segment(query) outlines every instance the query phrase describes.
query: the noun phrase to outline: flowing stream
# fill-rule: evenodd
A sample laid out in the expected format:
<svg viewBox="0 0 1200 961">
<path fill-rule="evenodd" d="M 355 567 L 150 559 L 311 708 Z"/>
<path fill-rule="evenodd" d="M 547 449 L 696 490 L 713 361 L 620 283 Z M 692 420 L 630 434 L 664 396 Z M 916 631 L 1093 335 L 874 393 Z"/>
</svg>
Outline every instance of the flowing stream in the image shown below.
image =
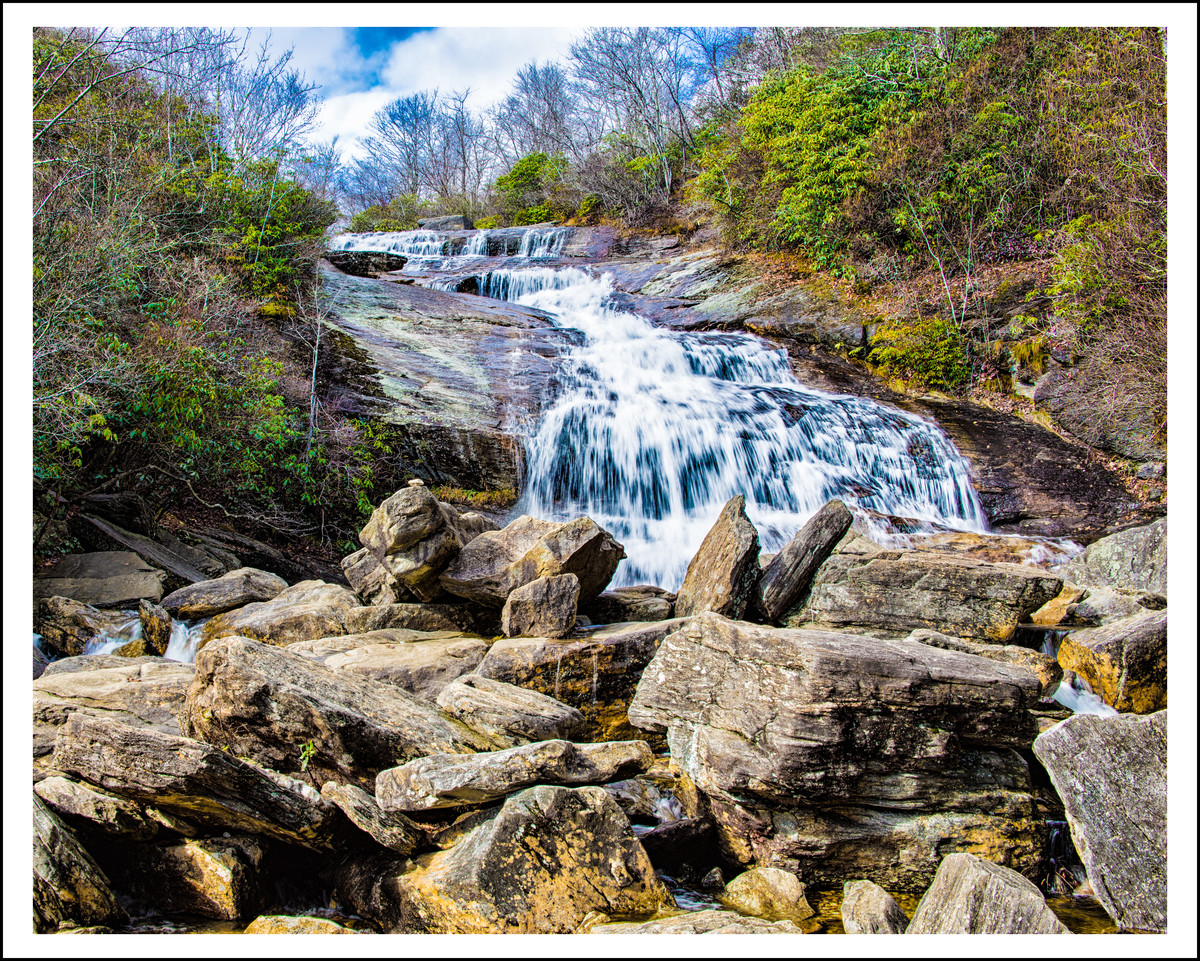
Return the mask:
<svg viewBox="0 0 1200 961">
<path fill-rule="evenodd" d="M 553 520 L 588 515 L 624 544 L 627 557 L 614 576 L 613 586 L 647 583 L 678 589 L 690 560 L 727 500 L 742 493 L 765 552 L 779 549 L 828 499 L 841 498 L 880 539 L 890 537 L 887 514 L 908 519 L 906 529 L 986 531 L 986 520 L 969 479 L 969 466 L 938 427 L 916 416 L 857 397 L 829 394 L 798 383 L 785 354 L 752 334 L 678 332 L 654 326 L 647 318 L 614 307 L 612 278 L 574 267 L 529 265 L 528 261 L 556 256 L 567 235 L 560 230 L 529 231 L 520 241 L 524 265 L 482 270 L 476 276 L 480 294 L 543 309 L 584 336 L 563 358 L 558 397 L 526 437 L 527 471 L 518 511 Z M 430 285 L 452 290 L 474 266 L 467 256 L 447 256 L 447 245 L 426 231 L 405 234 L 345 235 L 338 240 L 343 249 L 384 249 L 413 256 L 405 271 L 456 270 L 451 280 L 426 279 Z M 462 249 L 474 254 L 488 245 L 471 239 Z"/>
</svg>

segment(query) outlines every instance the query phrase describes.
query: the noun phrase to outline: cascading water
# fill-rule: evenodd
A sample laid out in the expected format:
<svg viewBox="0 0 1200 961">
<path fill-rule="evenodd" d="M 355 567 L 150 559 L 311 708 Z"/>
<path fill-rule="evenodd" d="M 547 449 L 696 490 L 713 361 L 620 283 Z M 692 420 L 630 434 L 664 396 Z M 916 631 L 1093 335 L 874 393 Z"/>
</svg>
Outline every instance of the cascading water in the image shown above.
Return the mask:
<svg viewBox="0 0 1200 961">
<path fill-rule="evenodd" d="M 734 333 L 678 333 L 653 327 L 647 319 L 611 307 L 612 283 L 574 268 L 489 271 L 479 276 L 479 292 L 543 309 L 584 334 L 584 342 L 564 358 L 561 394 L 528 441 L 527 475 L 520 510 L 540 517 L 565 518 L 587 514 L 621 540 L 628 555 L 613 584 L 653 583 L 677 589 L 696 549 L 727 500 L 742 492 L 766 550 L 777 549 L 822 505 L 836 496 L 851 505 L 962 530 L 985 531 L 986 521 L 970 483 L 967 464 L 939 429 L 919 418 L 854 397 L 832 395 L 803 387 L 793 377 L 784 351 L 771 349 L 754 335 Z"/>
<path fill-rule="evenodd" d="M 938 427 L 912 415 L 856 397 L 833 395 L 802 386 L 793 375 L 785 353 L 746 333 L 679 333 L 654 327 L 646 318 L 614 308 L 612 281 L 573 267 L 481 270 L 475 277 L 480 294 L 541 308 L 584 337 L 564 358 L 558 398 L 527 439 L 527 474 L 519 511 L 554 520 L 589 515 L 624 544 L 628 558 L 617 571 L 613 586 L 647 582 L 678 589 L 689 561 L 726 501 L 743 493 L 766 552 L 780 548 L 812 514 L 833 497 L 847 502 L 876 536 L 886 540 L 890 532 L 880 515 L 896 515 L 944 529 L 985 532 L 987 522 L 969 480 L 969 466 Z M 422 259 L 405 267 L 427 273 L 422 283 L 453 290 L 489 244 L 483 231 L 467 240 L 457 257 L 431 231 L 343 236 L 336 241 L 340 249 L 391 251 Z M 521 235 L 518 263 L 560 255 L 570 230 L 544 227 Z M 430 275 L 430 271 L 454 273 L 452 280 Z"/>
</svg>

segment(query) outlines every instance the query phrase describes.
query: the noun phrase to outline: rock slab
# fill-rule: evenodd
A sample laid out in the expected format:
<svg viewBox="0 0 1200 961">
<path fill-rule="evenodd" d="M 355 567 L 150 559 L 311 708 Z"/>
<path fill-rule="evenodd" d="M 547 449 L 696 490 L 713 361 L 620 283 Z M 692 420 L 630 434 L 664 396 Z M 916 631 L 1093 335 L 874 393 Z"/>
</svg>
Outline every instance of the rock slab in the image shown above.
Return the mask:
<svg viewBox="0 0 1200 961">
<path fill-rule="evenodd" d="M 707 611 L 711 611 L 736 619 L 745 615 L 759 571 L 758 566 L 759 540 L 757 531 L 745 514 L 745 495 L 737 495 L 726 503 L 689 565 L 675 603 L 676 616 L 683 617 Z"/>
</svg>

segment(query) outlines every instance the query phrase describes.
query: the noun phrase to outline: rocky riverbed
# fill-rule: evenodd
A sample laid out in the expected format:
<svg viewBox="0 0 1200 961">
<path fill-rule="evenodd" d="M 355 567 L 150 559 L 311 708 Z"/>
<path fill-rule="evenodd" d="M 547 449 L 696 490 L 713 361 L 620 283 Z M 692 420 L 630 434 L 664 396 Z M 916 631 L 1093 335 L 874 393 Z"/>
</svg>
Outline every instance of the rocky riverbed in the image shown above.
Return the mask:
<svg viewBox="0 0 1200 961">
<path fill-rule="evenodd" d="M 1166 931 L 1166 522 L 1100 539 L 1061 570 L 999 560 L 1012 541 L 982 534 L 952 550 L 888 549 L 865 538 L 844 506 L 831 501 L 775 557 L 764 557 L 740 496 L 727 503 L 674 593 L 653 585 L 607 590 L 626 548 L 591 519 L 518 518 L 503 526 L 445 504 L 416 482 L 381 503 L 342 565 L 350 587 L 242 567 L 165 594 L 135 557 L 79 558 L 72 569 L 94 575 L 36 602 L 33 698 L 34 920 L 36 931 L 91 932 L 163 929 L 202 917 L 241 931 L 452 933 L 701 933 Z M 141 577 L 139 613 L 128 615 L 131 576 Z M 1093 713 L 1073 713 L 1059 701 L 1088 702 Z M 111 630 L 134 619 L 118 643 Z"/>
</svg>

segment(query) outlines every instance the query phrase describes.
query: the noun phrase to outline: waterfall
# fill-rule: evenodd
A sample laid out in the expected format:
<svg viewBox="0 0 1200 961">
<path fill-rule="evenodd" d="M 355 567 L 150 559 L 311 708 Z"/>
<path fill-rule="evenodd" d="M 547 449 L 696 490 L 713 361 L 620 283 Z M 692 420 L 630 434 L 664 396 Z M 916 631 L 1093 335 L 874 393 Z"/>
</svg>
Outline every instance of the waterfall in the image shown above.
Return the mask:
<svg viewBox="0 0 1200 961">
<path fill-rule="evenodd" d="M 418 257 L 436 257 L 444 254 L 447 242 L 444 236 L 433 231 L 416 230 L 418 231 L 382 232 L 370 234 L 345 233 L 334 237 L 328 247 L 332 250 L 366 250 Z"/>
<path fill-rule="evenodd" d="M 611 307 L 612 282 L 577 269 L 492 270 L 478 276 L 480 292 L 547 310 L 564 326 L 582 331 L 585 340 L 564 358 L 560 395 L 527 441 L 527 475 L 519 511 L 541 517 L 563 519 L 587 514 L 624 543 L 627 555 L 613 584 L 653 583 L 677 589 L 689 561 L 725 502 L 742 493 L 766 551 L 777 550 L 826 501 L 839 497 L 850 506 L 961 530 L 984 531 L 987 523 L 970 483 L 968 465 L 941 431 L 921 418 L 856 397 L 834 395 L 804 387 L 794 379 L 786 353 L 744 333 L 680 333 L 654 327 L 646 318 Z"/>
<path fill-rule="evenodd" d="M 527 471 L 518 511 L 549 519 L 568 519 L 587 514 L 624 544 L 628 558 L 618 569 L 613 586 L 646 583 L 677 589 L 694 553 L 726 501 L 742 493 L 765 552 L 777 550 L 829 499 L 843 499 L 877 538 L 895 537 L 886 517 L 910 518 L 906 529 L 984 531 L 988 528 L 965 461 L 938 427 L 914 415 L 853 396 L 835 395 L 803 386 L 794 378 L 786 353 L 750 334 L 677 332 L 655 327 L 645 318 L 614 307 L 612 280 L 574 267 L 538 266 L 484 270 L 435 246 L 431 231 L 343 236 L 343 249 L 369 249 L 443 258 L 420 265 L 426 271 L 455 270 L 451 280 L 430 276 L 421 283 L 453 290 L 473 270 L 480 294 L 547 310 L 561 327 L 579 330 L 583 341 L 563 357 L 559 395 L 526 439 Z M 519 242 L 520 263 L 559 255 L 569 237 L 569 228 L 527 230 Z M 487 248 L 486 232 L 479 232 L 462 251 L 476 257 Z"/>
</svg>

